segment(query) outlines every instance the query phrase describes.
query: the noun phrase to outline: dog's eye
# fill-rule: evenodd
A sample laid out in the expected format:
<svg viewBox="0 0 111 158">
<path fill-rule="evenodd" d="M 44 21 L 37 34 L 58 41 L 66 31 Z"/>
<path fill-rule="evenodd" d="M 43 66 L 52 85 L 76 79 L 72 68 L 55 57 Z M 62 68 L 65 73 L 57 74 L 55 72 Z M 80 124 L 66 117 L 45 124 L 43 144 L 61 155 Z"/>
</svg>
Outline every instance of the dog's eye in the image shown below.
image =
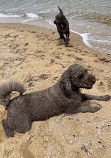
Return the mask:
<svg viewBox="0 0 111 158">
<path fill-rule="evenodd" d="M 84 77 L 84 75 L 82 73 L 80 76 L 79 74 L 79 79 L 83 79 Z"/>
</svg>

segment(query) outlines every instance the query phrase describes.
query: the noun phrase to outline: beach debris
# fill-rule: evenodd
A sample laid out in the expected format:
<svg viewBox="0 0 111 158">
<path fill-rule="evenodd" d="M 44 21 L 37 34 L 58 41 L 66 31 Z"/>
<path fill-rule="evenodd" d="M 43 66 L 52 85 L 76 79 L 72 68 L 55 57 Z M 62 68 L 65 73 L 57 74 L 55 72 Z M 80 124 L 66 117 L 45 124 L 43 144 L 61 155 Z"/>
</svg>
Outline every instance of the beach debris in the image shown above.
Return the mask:
<svg viewBox="0 0 111 158">
<path fill-rule="evenodd" d="M 98 86 L 102 86 L 103 84 L 102 80 L 98 85 Z"/>
<path fill-rule="evenodd" d="M 16 38 L 20 35 L 16 35 L 14 36 L 12 37 L 15 38 Z"/>
<path fill-rule="evenodd" d="M 28 82 L 29 82 L 33 81 L 33 77 L 30 75 L 27 81 Z"/>
<path fill-rule="evenodd" d="M 29 81 L 28 87 L 33 87 L 34 85 L 32 81 L 30 83 Z"/>
<path fill-rule="evenodd" d="M 108 62 L 106 63 L 111 62 L 111 59 L 109 60 L 105 58 L 100 58 L 99 60 L 104 62 Z"/>
<path fill-rule="evenodd" d="M 62 66 L 62 68 L 64 68 L 66 67 L 62 64 L 59 63 L 57 64 Z"/>
<path fill-rule="evenodd" d="M 55 32 L 52 32 L 52 34 L 55 34 Z"/>
<path fill-rule="evenodd" d="M 54 58 L 61 59 L 60 56 L 57 56 Z"/>
<path fill-rule="evenodd" d="M 38 77 L 42 79 L 44 80 L 49 78 L 48 77 L 46 74 L 42 74 Z"/>
<path fill-rule="evenodd" d="M 26 46 L 30 44 L 28 42 L 23 45 Z"/>
<path fill-rule="evenodd" d="M 73 134 L 73 136 L 76 142 L 77 139 L 77 136 Z"/>
<path fill-rule="evenodd" d="M 29 81 L 28 86 L 29 87 L 33 87 L 34 86 L 33 81 L 33 77 L 30 75 L 27 81 L 28 83 Z"/>
<path fill-rule="evenodd" d="M 4 38 L 11 37 L 13 37 L 9 34 L 6 34 L 4 37 Z"/>
<path fill-rule="evenodd" d="M 59 77 L 54 77 L 53 80 L 57 80 L 58 78 Z"/>
<path fill-rule="evenodd" d="M 56 61 L 54 59 L 50 59 L 50 64 L 52 64 Z"/>
<path fill-rule="evenodd" d="M 99 135 L 101 131 L 101 127 L 100 126 L 96 126 L 96 128 L 98 132 Z"/>
<path fill-rule="evenodd" d="M 102 143 L 101 141 L 97 141 L 97 142 L 100 146 L 100 148 L 104 148 L 105 147 Z"/>
<path fill-rule="evenodd" d="M 82 150 L 88 154 L 86 155 L 91 155 L 90 151 L 89 150 L 89 146 L 88 145 L 84 145 L 81 147 L 81 151 Z"/>
<path fill-rule="evenodd" d="M 84 60 L 82 58 L 78 57 L 77 57 L 75 59 L 80 61 Z"/>
<path fill-rule="evenodd" d="M 29 31 L 32 33 L 38 33 L 35 31 Z"/>
</svg>

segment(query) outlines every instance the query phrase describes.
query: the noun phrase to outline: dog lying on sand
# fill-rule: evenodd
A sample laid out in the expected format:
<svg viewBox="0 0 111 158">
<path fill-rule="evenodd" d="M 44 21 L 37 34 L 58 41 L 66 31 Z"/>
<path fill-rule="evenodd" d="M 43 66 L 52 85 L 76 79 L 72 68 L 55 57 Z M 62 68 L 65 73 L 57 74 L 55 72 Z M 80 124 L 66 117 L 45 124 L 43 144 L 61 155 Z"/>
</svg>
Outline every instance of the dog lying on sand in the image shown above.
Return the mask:
<svg viewBox="0 0 111 158">
<path fill-rule="evenodd" d="M 24 133 L 30 130 L 32 122 L 34 121 L 45 120 L 53 116 L 55 116 L 59 115 L 63 113 L 67 110 L 67 107 L 71 106 L 75 109 L 76 109 L 81 106 L 80 105 L 82 101 L 89 100 L 95 100 L 106 101 L 110 99 L 110 95 L 98 96 L 83 94 L 80 92 L 80 88 L 82 88 L 91 89 L 93 85 L 96 81 L 95 77 L 91 74 L 88 73 L 86 69 L 82 66 L 77 64 L 74 64 L 69 67 L 62 75 L 59 81 L 54 85 L 53 86 L 43 90 L 39 91 L 31 92 L 33 93 L 23 94 L 25 90 L 22 84 L 18 82 L 11 81 L 3 84 L 0 87 L 0 104 L 4 105 L 6 107 L 7 113 L 7 118 L 2 120 L 2 124 L 5 131 L 7 137 L 13 137 L 15 133 L 15 131 L 17 132 Z M 17 91 L 21 94 L 19 96 L 12 99 L 10 99 L 10 95 L 12 91 Z"/>
<path fill-rule="evenodd" d="M 60 39 L 63 39 L 65 43 L 65 46 L 68 46 L 70 32 L 69 31 L 69 23 L 65 16 L 64 16 L 63 12 L 60 7 L 58 7 L 60 12 L 60 13 L 56 15 L 54 22 L 54 24 L 56 24 L 57 29 L 60 35 Z M 65 33 L 66 37 L 65 39 L 64 35 Z"/>
</svg>

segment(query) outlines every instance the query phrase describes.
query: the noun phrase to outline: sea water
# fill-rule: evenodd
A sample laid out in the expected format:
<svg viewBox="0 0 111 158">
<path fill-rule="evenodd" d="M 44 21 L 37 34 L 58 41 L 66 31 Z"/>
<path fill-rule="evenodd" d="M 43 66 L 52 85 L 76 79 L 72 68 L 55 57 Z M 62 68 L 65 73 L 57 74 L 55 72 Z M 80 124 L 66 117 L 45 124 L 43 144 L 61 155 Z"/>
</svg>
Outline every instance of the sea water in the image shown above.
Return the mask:
<svg viewBox="0 0 111 158">
<path fill-rule="evenodd" d="M 89 47 L 91 47 L 105 53 L 110 53 L 111 55 L 111 0 L 41 0 L 43 1 L 37 0 L 0 0 L 0 22 L 3 23 L 19 23 L 35 25 L 42 26 L 53 29 L 57 29 L 56 28 L 53 22 L 56 14 L 59 13 L 58 6 L 60 6 L 69 22 L 71 31 L 77 33 L 82 36 L 84 43 Z"/>
</svg>

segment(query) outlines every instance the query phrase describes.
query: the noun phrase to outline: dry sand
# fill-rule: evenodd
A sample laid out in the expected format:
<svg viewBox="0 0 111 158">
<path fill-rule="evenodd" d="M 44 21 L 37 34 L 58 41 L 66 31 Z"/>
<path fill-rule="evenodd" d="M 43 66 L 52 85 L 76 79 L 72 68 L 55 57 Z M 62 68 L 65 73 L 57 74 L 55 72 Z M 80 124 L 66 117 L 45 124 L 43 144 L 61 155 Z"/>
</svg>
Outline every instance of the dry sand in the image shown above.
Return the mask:
<svg viewBox="0 0 111 158">
<path fill-rule="evenodd" d="M 20 24 L 0 24 L 0 82 L 9 80 L 13 79 L 22 82 L 27 90 L 26 92 L 30 92 L 36 90 L 40 90 L 51 86 L 58 81 L 62 73 L 72 64 L 77 63 L 82 65 L 89 69 L 89 72 L 95 74 L 97 81 L 94 86 L 91 90 L 83 90 L 81 91 L 90 94 L 102 95 L 107 94 L 111 95 L 111 55 L 101 53 L 86 47 L 82 41 L 81 37 L 76 34 L 71 34 L 70 39 L 70 47 L 66 47 L 63 45 L 59 45 L 58 37 L 59 36 L 56 30 L 50 30 L 43 28 L 35 26 L 24 25 Z M 71 115 L 62 115 L 50 118 L 49 120 L 37 122 L 33 122 L 31 130 L 25 134 L 21 134 L 17 133 L 14 138 L 7 139 L 1 124 L 0 122 L 0 158 L 111 158 L 111 100 L 106 102 L 98 101 L 91 101 L 89 106 L 93 108 L 87 107 L 87 102 L 84 103 L 83 110 L 75 114 Z M 1 104 L 0 109 L 0 121 L 6 117 L 6 113 L 5 109 Z M 96 112 L 88 110 L 90 109 L 96 109 L 97 106 L 101 109 Z"/>
</svg>

